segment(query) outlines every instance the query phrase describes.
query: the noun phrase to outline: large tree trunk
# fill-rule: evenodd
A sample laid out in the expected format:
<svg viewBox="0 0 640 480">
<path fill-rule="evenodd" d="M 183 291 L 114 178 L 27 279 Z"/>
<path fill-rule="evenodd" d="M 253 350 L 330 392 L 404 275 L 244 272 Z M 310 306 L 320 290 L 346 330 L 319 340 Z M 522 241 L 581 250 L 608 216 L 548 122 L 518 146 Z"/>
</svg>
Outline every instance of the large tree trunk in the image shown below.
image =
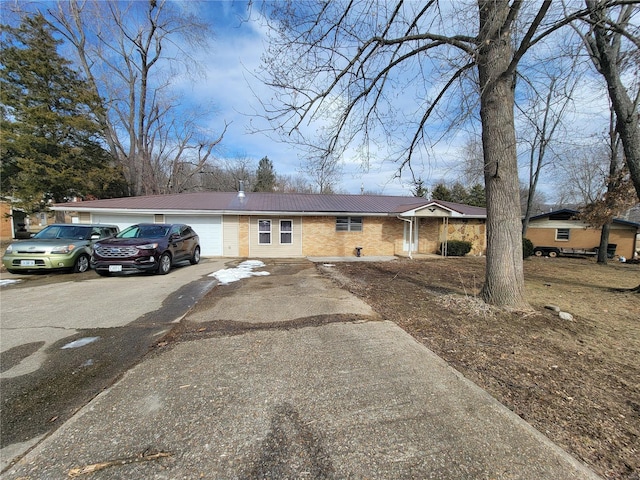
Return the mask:
<svg viewBox="0 0 640 480">
<path fill-rule="evenodd" d="M 597 257 L 597 263 L 602 264 L 607 264 L 608 260 L 608 246 L 611 223 L 608 223 L 602 226 L 600 241 Z"/>
<path fill-rule="evenodd" d="M 512 309 L 530 310 L 525 298 L 522 252 L 522 226 L 520 216 L 519 187 L 514 117 L 514 75 L 505 75 L 513 55 L 509 30 L 502 28 L 509 12 L 509 2 L 505 0 L 480 1 L 480 27 L 482 44 L 478 57 L 478 66 L 481 94 L 481 115 L 485 182 L 487 201 L 487 249 L 485 283 L 482 290 L 482 297 L 487 303 Z"/>
</svg>

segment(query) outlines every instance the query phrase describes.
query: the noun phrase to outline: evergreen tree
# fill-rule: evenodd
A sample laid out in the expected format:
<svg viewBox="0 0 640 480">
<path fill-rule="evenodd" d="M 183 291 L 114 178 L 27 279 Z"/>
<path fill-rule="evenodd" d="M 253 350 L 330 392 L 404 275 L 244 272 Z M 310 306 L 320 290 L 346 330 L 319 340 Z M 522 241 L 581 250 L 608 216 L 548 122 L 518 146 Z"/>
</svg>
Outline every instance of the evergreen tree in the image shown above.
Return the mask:
<svg viewBox="0 0 640 480">
<path fill-rule="evenodd" d="M 451 188 L 451 201 L 457 203 L 464 204 L 468 204 L 468 194 L 467 190 L 463 184 L 457 181 Z"/>
<path fill-rule="evenodd" d="M 467 205 L 471 205 L 475 207 L 487 207 L 487 195 L 483 187 L 480 183 L 476 183 L 474 186 L 469 189 L 469 193 L 467 196 Z"/>
<path fill-rule="evenodd" d="M 451 192 L 445 184 L 441 182 L 436 185 L 432 190 L 431 198 L 434 200 L 452 201 Z"/>
<path fill-rule="evenodd" d="M 38 211 L 50 201 L 60 202 L 76 196 L 98 198 L 123 195 L 124 189 L 122 172 L 112 166 L 111 158 L 101 146 L 101 129 L 93 114 L 101 106 L 99 98 L 92 94 L 87 85 L 71 67 L 69 62 L 57 53 L 58 42 L 54 38 L 41 15 L 25 18 L 18 28 L 2 26 L 0 69 L 0 98 L 2 141 L 0 156 L 1 194 L 18 198 L 20 206 L 29 211 Z"/>
<path fill-rule="evenodd" d="M 467 204 L 473 206 L 482 207 L 486 207 L 486 195 L 485 190 L 482 184 L 477 183 L 469 189 L 467 197 Z"/>
<path fill-rule="evenodd" d="M 413 194 L 416 197 L 427 197 L 428 191 L 428 190 L 424 185 L 424 181 L 420 178 L 418 178 L 418 179 L 414 181 Z"/>
<path fill-rule="evenodd" d="M 273 192 L 276 185 L 276 177 L 273 166 L 273 163 L 265 156 L 260 161 L 256 173 L 256 182 L 253 189 L 254 192 Z"/>
</svg>

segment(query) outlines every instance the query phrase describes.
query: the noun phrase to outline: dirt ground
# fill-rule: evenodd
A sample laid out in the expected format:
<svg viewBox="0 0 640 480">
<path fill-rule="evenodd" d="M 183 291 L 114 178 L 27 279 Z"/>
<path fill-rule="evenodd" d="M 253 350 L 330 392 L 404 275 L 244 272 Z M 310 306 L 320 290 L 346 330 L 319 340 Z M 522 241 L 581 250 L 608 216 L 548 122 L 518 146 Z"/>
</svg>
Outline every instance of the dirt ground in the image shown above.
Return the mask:
<svg viewBox="0 0 640 480">
<path fill-rule="evenodd" d="M 588 464 L 603 477 L 614 479 L 640 479 L 640 294 L 616 290 L 640 285 L 640 265 L 613 263 L 598 266 L 593 259 L 535 258 L 525 259 L 525 277 L 528 300 L 536 311 L 528 313 L 509 313 L 489 308 L 477 298 L 484 276 L 484 258 L 451 257 L 371 263 L 341 263 L 321 268 L 346 288 L 366 301 L 384 318 L 395 322 L 465 375 L 563 448 Z M 546 305 L 554 305 L 574 316 L 574 320 L 563 320 Z"/>
</svg>

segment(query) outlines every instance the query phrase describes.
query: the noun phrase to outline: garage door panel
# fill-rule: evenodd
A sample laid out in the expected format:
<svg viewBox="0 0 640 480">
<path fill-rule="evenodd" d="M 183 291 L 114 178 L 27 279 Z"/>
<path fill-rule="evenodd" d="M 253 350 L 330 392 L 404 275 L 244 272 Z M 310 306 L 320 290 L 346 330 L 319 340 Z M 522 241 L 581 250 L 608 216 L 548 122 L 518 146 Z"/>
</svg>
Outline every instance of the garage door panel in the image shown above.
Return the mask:
<svg viewBox="0 0 640 480">
<path fill-rule="evenodd" d="M 183 223 L 191 226 L 199 235 L 201 247 L 201 254 L 204 256 L 222 256 L 223 249 L 222 246 L 222 216 L 186 215 L 165 215 L 165 223 Z"/>
</svg>

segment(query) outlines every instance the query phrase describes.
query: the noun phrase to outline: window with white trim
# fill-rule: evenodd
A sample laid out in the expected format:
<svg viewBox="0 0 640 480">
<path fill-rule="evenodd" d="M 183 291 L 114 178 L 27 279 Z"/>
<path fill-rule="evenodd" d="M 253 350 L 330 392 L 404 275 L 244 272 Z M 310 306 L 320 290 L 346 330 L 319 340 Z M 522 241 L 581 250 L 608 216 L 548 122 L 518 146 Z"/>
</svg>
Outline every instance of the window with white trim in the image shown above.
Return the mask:
<svg viewBox="0 0 640 480">
<path fill-rule="evenodd" d="M 336 231 L 339 232 L 345 231 L 358 232 L 362 232 L 363 221 L 362 217 L 336 217 Z"/>
<path fill-rule="evenodd" d="M 280 220 L 280 244 L 293 244 L 293 235 L 292 237 L 293 229 L 293 224 L 292 220 Z"/>
<path fill-rule="evenodd" d="M 556 241 L 568 241 L 570 238 L 570 229 L 568 228 L 559 228 L 557 229 L 556 230 Z"/>
<path fill-rule="evenodd" d="M 271 220 L 267 219 L 258 220 L 258 243 L 262 245 L 265 244 L 271 244 Z"/>
</svg>

